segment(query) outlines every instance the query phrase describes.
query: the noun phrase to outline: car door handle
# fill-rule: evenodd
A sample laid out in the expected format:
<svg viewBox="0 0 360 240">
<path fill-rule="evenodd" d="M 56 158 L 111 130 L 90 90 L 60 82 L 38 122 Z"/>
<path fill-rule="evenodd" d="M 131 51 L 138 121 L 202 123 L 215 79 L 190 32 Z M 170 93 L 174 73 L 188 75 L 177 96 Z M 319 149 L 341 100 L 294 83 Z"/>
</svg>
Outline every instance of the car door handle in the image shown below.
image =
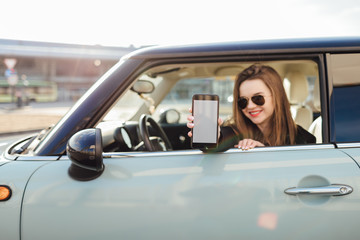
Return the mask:
<svg viewBox="0 0 360 240">
<path fill-rule="evenodd" d="M 340 196 L 350 194 L 353 190 L 353 188 L 347 185 L 336 184 L 332 184 L 332 185 L 321 187 L 298 188 L 295 187 L 286 189 L 285 189 L 284 193 L 291 195 L 319 195 L 336 196 Z"/>
</svg>

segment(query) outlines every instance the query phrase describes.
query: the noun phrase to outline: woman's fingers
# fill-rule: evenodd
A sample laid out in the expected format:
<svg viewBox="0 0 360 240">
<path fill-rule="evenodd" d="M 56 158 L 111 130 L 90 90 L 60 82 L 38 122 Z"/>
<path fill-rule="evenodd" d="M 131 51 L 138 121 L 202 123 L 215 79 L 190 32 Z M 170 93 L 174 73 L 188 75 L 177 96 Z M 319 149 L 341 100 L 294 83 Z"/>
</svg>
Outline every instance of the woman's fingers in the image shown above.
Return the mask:
<svg viewBox="0 0 360 240">
<path fill-rule="evenodd" d="M 194 122 L 194 117 L 192 115 L 188 115 L 187 119 L 189 122 L 187 123 L 187 127 L 191 129 L 194 127 L 193 120 Z M 192 135 L 192 131 L 189 131 L 188 134 L 188 135 L 191 139 Z M 192 113 L 192 108 L 189 108 L 189 112 Z"/>
<path fill-rule="evenodd" d="M 248 150 L 249 148 L 249 141 L 251 141 L 251 139 L 243 139 L 243 140 L 239 142 L 240 148 L 240 149 L 244 150 Z"/>
<path fill-rule="evenodd" d="M 252 139 L 244 139 L 239 141 L 238 145 L 235 145 L 235 147 L 236 147 L 243 150 L 248 150 L 256 147 L 263 146 L 264 146 L 264 144 L 258 141 L 256 141 Z"/>
<path fill-rule="evenodd" d="M 218 122 L 219 126 L 222 125 L 223 121 L 221 118 L 218 118 Z"/>
<path fill-rule="evenodd" d="M 194 127 L 194 123 L 191 122 L 188 122 L 187 125 L 188 128 L 192 129 Z M 188 133 L 189 138 L 190 137 L 192 137 L 192 133 L 190 130 Z M 190 121 L 189 118 L 187 119 Z"/>
</svg>

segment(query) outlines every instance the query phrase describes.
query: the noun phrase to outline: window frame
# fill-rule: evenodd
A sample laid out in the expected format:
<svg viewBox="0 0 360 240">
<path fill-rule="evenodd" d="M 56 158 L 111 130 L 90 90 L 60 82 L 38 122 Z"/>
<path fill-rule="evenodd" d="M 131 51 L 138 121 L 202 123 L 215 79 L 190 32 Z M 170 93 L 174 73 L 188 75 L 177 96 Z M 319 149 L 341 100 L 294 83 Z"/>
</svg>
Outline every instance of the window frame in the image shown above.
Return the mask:
<svg viewBox="0 0 360 240">
<path fill-rule="evenodd" d="M 140 76 L 144 72 L 148 71 L 149 69 L 164 65 L 189 64 L 203 63 L 230 62 L 257 62 L 280 61 L 285 61 L 308 60 L 312 61 L 317 64 L 317 68 L 319 80 L 320 100 L 321 104 L 322 130 L 322 144 L 326 144 L 330 143 L 329 138 L 329 115 L 328 111 L 329 107 L 328 87 L 326 79 L 324 55 L 321 53 L 300 53 L 302 54 L 294 53 L 289 53 L 285 54 L 277 53 L 279 54 L 258 55 L 254 55 L 246 56 L 242 55 L 220 56 L 194 57 L 190 57 L 175 59 L 174 58 L 168 59 L 150 59 L 143 64 L 136 72 L 131 79 L 132 82 Z"/>
<path fill-rule="evenodd" d="M 329 52 L 325 54 L 326 61 L 327 67 L 327 80 L 328 78 L 327 85 L 328 96 L 329 114 L 329 138 L 330 142 L 335 144 L 338 146 L 348 146 L 348 142 L 340 141 L 336 139 L 336 123 L 335 119 L 336 117 L 335 108 L 335 99 L 334 90 L 335 86 L 334 81 L 334 76 L 333 71 L 335 67 L 334 67 L 332 59 L 332 56 L 337 55 L 356 54 L 360 56 L 360 51 L 344 52 L 340 52 L 333 51 L 335 52 Z M 352 142 L 353 144 L 351 145 L 353 145 L 360 141 L 356 140 L 357 141 Z M 360 85 L 360 80 L 359 83 Z"/>
</svg>

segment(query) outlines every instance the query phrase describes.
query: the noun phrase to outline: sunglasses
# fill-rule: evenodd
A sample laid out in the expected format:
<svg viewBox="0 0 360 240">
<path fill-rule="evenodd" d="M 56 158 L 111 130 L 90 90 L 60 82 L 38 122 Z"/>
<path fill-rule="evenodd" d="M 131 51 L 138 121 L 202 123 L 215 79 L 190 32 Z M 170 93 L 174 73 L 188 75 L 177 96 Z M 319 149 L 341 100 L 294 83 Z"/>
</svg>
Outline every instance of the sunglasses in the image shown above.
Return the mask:
<svg viewBox="0 0 360 240">
<path fill-rule="evenodd" d="M 265 104 L 265 97 L 262 95 L 255 95 L 251 97 L 251 101 L 255 104 L 259 106 L 261 106 Z M 240 97 L 238 100 L 238 107 L 241 109 L 245 109 L 247 106 L 249 102 L 249 98 L 245 97 Z"/>
</svg>

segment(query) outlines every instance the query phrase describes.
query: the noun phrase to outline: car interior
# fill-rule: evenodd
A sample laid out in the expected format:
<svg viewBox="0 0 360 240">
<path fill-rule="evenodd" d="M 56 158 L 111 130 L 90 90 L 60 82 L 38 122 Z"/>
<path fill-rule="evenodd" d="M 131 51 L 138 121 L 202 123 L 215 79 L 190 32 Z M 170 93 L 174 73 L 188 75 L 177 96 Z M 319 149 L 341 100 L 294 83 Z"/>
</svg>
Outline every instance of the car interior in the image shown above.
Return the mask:
<svg viewBox="0 0 360 240">
<path fill-rule="evenodd" d="M 273 67 L 280 75 L 283 80 L 284 87 L 291 105 L 291 113 L 296 123 L 316 136 L 318 144 L 322 142 L 321 129 L 321 114 L 318 65 L 313 60 L 300 60 L 278 60 L 258 62 L 215 62 L 170 64 L 156 66 L 147 70 L 138 76 L 131 87 L 127 92 L 123 94 L 103 118 L 96 127 L 102 130 L 104 152 L 166 151 L 191 149 L 190 139 L 187 134 L 189 130 L 186 125 L 192 101 L 192 96 L 197 93 L 219 94 L 219 116 L 225 121 L 232 116 L 233 88 L 235 78 L 242 70 L 255 63 L 259 63 Z"/>
</svg>

